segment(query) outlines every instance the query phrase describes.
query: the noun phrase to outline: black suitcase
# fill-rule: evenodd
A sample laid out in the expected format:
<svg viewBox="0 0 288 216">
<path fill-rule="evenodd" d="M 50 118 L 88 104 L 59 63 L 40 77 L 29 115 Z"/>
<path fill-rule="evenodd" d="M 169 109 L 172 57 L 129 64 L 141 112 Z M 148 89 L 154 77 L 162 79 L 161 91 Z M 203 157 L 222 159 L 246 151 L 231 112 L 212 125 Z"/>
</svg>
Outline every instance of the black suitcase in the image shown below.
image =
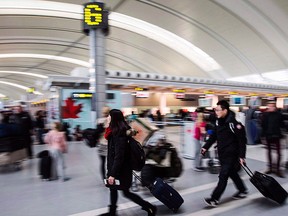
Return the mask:
<svg viewBox="0 0 288 216">
<path fill-rule="evenodd" d="M 84 130 L 83 133 L 84 143 L 85 141 L 86 145 L 90 147 L 91 148 L 95 148 L 97 144 L 96 135 L 96 129 L 88 128 Z"/>
<path fill-rule="evenodd" d="M 247 165 L 241 167 L 243 167 L 243 168 L 250 177 L 250 181 L 259 191 L 262 195 L 280 204 L 284 203 L 288 195 L 287 191 L 272 177 L 268 175 L 255 171 L 254 173 L 249 169 Z"/>
<path fill-rule="evenodd" d="M 50 180 L 52 172 L 52 158 L 48 150 L 44 150 L 38 154 L 38 158 L 40 158 L 39 165 L 39 173 L 41 177 L 41 179 L 46 180 Z"/>
<path fill-rule="evenodd" d="M 156 177 L 155 166 L 150 164 L 145 164 L 141 171 L 141 182 L 142 186 L 150 186 L 155 181 Z"/>
<path fill-rule="evenodd" d="M 147 187 L 150 191 L 154 197 L 155 197 L 170 209 L 174 212 L 176 213 L 180 207 L 184 202 L 184 201 L 180 194 L 173 188 L 160 178 L 156 178 L 156 179 L 153 184 L 148 187 Z M 140 182 L 142 181 L 140 177 L 133 172 L 133 174 Z"/>
</svg>

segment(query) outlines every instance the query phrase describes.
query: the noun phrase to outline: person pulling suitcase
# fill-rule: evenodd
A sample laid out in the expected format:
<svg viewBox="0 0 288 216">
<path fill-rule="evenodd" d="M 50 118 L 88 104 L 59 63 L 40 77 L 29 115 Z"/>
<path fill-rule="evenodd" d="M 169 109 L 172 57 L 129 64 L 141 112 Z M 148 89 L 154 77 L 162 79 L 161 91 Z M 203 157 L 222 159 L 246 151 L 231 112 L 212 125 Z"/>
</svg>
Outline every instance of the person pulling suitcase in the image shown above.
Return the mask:
<svg viewBox="0 0 288 216">
<path fill-rule="evenodd" d="M 212 194 L 210 198 L 204 198 L 204 202 L 209 206 L 215 207 L 219 205 L 219 200 L 226 188 L 229 176 L 233 181 L 238 190 L 238 192 L 233 195 L 233 199 L 241 199 L 246 197 L 248 193 L 247 189 L 239 175 L 238 172 L 240 169 L 239 159 L 242 165 L 245 164 L 246 146 L 246 138 L 245 129 L 243 125 L 235 119 L 235 113 L 229 109 L 230 106 L 228 102 L 224 100 L 220 100 L 217 104 L 215 111 L 217 116 L 215 132 L 211 135 L 202 148 L 200 152 L 204 155 L 211 146 L 217 141 L 218 154 L 221 167 L 220 170 L 218 183 Z"/>
</svg>

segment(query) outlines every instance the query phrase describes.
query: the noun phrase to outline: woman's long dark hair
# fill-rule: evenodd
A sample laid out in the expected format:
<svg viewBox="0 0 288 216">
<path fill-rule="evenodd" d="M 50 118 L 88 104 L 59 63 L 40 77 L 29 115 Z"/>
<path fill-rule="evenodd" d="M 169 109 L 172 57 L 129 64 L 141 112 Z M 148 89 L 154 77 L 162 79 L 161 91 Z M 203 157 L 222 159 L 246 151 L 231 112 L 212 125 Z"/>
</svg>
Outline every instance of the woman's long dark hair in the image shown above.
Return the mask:
<svg viewBox="0 0 288 216">
<path fill-rule="evenodd" d="M 117 136 L 117 135 L 126 134 L 126 130 L 130 129 L 130 127 L 125 120 L 125 119 L 122 112 L 120 110 L 116 109 L 112 109 L 109 113 L 111 120 L 109 126 L 112 132 L 112 135 Z"/>
</svg>

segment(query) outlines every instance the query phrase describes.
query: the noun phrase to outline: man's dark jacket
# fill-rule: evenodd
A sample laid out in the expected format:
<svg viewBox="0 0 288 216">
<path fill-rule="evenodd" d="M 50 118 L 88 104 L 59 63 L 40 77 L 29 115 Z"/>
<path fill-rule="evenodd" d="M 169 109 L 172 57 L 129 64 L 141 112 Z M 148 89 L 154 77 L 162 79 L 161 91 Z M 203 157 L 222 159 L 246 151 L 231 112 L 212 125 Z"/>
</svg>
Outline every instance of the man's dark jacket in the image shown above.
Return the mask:
<svg viewBox="0 0 288 216">
<path fill-rule="evenodd" d="M 216 125 L 215 130 L 203 147 L 208 150 L 217 140 L 218 153 L 220 161 L 228 157 L 234 157 L 245 158 L 246 152 L 246 145 L 247 141 L 244 126 L 235 119 L 235 113 L 229 110 L 225 118 L 218 118 L 216 121 Z"/>
<path fill-rule="evenodd" d="M 281 131 L 281 127 L 284 127 L 284 123 L 282 114 L 280 112 L 276 111 L 274 112 L 265 112 L 263 113 L 262 122 L 262 134 L 264 137 L 271 138 L 281 138 L 282 136 Z"/>
</svg>

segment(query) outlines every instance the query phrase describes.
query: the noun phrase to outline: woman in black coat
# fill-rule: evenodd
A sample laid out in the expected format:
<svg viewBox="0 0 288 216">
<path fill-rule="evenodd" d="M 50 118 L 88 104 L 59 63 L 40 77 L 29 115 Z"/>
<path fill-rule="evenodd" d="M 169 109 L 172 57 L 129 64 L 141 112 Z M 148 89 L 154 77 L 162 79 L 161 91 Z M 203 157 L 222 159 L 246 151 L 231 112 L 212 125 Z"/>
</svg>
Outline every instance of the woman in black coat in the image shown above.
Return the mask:
<svg viewBox="0 0 288 216">
<path fill-rule="evenodd" d="M 108 140 L 107 170 L 107 185 L 110 189 L 110 201 L 109 212 L 101 215 L 106 215 L 115 216 L 116 212 L 118 196 L 118 190 L 122 190 L 124 196 L 142 207 L 142 209 L 148 212 L 148 216 L 152 216 L 156 215 L 157 208 L 153 205 L 148 202 L 144 201 L 141 197 L 136 194 L 130 192 L 129 189 L 131 187 L 132 179 L 132 170 L 130 162 L 130 147 L 128 141 L 128 136 L 130 127 L 125 120 L 123 115 L 121 111 L 116 109 L 112 109 L 109 114 L 111 119 L 110 118 L 110 123 L 108 128 L 106 129 L 104 137 Z"/>
</svg>

